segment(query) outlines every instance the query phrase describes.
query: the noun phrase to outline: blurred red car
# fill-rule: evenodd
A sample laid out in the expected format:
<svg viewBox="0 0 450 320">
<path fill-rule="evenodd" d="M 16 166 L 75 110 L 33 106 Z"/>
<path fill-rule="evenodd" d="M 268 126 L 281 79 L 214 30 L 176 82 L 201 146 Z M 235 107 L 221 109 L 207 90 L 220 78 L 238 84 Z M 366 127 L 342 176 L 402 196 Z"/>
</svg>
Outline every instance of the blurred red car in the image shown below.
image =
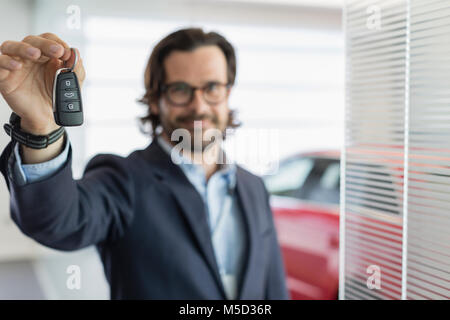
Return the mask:
<svg viewBox="0 0 450 320">
<path fill-rule="evenodd" d="M 338 298 L 338 285 L 339 273 L 338 269 L 339 253 L 339 210 L 340 188 L 340 167 L 339 152 L 317 152 L 313 153 L 305 153 L 291 157 L 281 162 L 277 171 L 274 175 L 268 175 L 263 178 L 271 197 L 271 203 L 287 275 L 287 285 L 292 299 L 314 299 L 326 300 Z"/>
</svg>

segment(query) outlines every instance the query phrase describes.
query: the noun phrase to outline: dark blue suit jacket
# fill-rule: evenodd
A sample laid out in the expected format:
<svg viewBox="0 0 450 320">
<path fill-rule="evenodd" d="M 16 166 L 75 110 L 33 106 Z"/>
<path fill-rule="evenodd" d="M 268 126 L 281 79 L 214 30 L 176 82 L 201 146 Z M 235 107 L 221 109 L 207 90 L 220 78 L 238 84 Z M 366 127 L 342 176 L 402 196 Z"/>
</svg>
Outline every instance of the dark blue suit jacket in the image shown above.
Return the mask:
<svg viewBox="0 0 450 320">
<path fill-rule="evenodd" d="M 95 244 L 101 257 L 107 279 L 111 286 L 111 299 L 226 299 L 216 263 L 204 205 L 201 197 L 179 167 L 172 162 L 155 140 L 146 149 L 133 152 L 126 158 L 108 154 L 98 154 L 87 165 L 81 180 L 73 180 L 71 167 L 72 150 L 65 165 L 53 175 L 41 181 L 19 186 L 14 182 L 8 165 L 14 144 L 8 144 L 0 158 L 0 169 L 6 180 L 10 195 L 11 217 L 23 232 L 43 245 L 60 250 L 75 250 Z M 237 172 L 237 188 L 238 202 L 244 212 L 248 243 L 245 266 L 240 281 L 239 299 L 286 299 L 287 295 L 284 270 L 266 190 L 261 179 L 238 167 Z"/>
</svg>

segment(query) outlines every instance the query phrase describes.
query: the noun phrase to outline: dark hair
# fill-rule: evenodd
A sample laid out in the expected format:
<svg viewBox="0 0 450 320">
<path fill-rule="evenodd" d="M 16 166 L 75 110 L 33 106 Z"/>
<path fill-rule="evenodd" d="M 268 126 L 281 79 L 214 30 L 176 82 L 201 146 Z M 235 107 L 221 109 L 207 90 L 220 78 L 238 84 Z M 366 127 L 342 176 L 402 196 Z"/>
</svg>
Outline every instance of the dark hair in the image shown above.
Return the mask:
<svg viewBox="0 0 450 320">
<path fill-rule="evenodd" d="M 227 82 L 232 85 L 235 83 L 236 71 L 236 60 L 235 51 L 232 45 L 222 36 L 215 32 L 206 33 L 200 28 L 187 28 L 173 32 L 161 40 L 154 48 L 151 54 L 144 74 L 145 94 L 138 101 L 148 106 L 147 115 L 140 118 L 141 126 L 141 131 L 146 132 L 145 126 L 150 123 L 150 134 L 155 137 L 157 128 L 160 124 L 159 115 L 156 115 L 151 112 L 150 103 L 157 104 L 162 94 L 161 88 L 165 80 L 164 60 L 173 50 L 188 51 L 192 51 L 199 47 L 207 45 L 216 45 L 222 50 L 226 58 L 227 64 Z M 235 128 L 241 125 L 235 118 L 236 111 L 231 109 L 227 128 Z"/>
</svg>

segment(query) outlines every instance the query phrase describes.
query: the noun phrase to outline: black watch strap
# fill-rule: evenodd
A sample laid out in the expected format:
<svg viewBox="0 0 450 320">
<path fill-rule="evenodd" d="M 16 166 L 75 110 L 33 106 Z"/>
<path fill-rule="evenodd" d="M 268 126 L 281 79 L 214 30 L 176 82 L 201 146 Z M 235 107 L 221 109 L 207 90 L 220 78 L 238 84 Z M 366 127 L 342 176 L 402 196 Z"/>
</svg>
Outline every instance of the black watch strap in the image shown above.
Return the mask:
<svg viewBox="0 0 450 320">
<path fill-rule="evenodd" d="M 20 117 L 13 112 L 10 117 L 9 123 L 4 124 L 4 129 L 7 134 L 11 137 L 12 141 L 16 141 L 30 148 L 37 149 L 42 149 L 55 142 L 65 133 L 65 128 L 61 127 L 47 135 L 36 135 L 23 131 L 20 126 Z"/>
</svg>

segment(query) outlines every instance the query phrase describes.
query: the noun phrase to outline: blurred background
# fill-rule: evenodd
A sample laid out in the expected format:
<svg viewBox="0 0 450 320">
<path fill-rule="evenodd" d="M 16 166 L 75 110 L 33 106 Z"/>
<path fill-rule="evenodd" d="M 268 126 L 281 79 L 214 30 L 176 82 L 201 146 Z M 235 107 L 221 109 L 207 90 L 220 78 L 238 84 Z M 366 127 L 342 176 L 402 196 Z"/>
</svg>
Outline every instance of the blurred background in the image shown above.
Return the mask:
<svg viewBox="0 0 450 320">
<path fill-rule="evenodd" d="M 238 63 L 237 81 L 229 105 L 238 111 L 238 117 L 244 125 L 226 140 L 227 152 L 240 164 L 256 174 L 268 174 L 265 181 L 274 198 L 274 207 L 284 207 L 277 214 L 287 214 L 289 208 L 307 204 L 309 212 L 317 213 L 327 236 L 319 239 L 311 234 L 317 221 L 303 224 L 305 232 L 309 230 L 308 241 L 298 243 L 286 231 L 281 238 L 288 274 L 288 284 L 293 298 L 337 298 L 337 288 L 339 175 L 339 152 L 344 139 L 344 38 L 342 30 L 342 2 L 338 0 L 157 0 L 98 1 L 0 0 L 0 43 L 6 40 L 22 40 L 27 34 L 54 33 L 81 52 L 87 74 L 83 90 L 85 124 L 81 127 L 68 129 L 74 153 L 73 174 L 79 179 L 88 160 L 97 153 L 104 152 L 124 155 L 147 146 L 151 138 L 139 132 L 138 119 L 147 109 L 136 101 L 144 94 L 143 73 L 152 49 L 161 38 L 180 27 L 195 26 L 221 33 L 236 47 Z M 68 253 L 47 249 L 22 235 L 9 217 L 9 193 L 3 181 L 0 185 L 0 299 L 109 299 L 109 293 L 102 266 L 94 248 Z M 69 290 L 66 285 L 69 265 L 81 266 L 82 284 L 80 290 Z M 9 120 L 10 110 L 4 100 L 0 97 L 0 118 L 4 124 Z M 257 137 L 267 142 L 254 151 L 247 148 Z M 0 148 L 4 148 L 10 140 L 6 134 L 0 134 Z M 280 219 L 277 228 L 290 228 Z M 298 256 L 298 245 L 302 246 L 302 256 Z M 297 243 L 297 248 L 286 243 Z M 322 250 L 322 255 L 313 254 Z"/>
</svg>

